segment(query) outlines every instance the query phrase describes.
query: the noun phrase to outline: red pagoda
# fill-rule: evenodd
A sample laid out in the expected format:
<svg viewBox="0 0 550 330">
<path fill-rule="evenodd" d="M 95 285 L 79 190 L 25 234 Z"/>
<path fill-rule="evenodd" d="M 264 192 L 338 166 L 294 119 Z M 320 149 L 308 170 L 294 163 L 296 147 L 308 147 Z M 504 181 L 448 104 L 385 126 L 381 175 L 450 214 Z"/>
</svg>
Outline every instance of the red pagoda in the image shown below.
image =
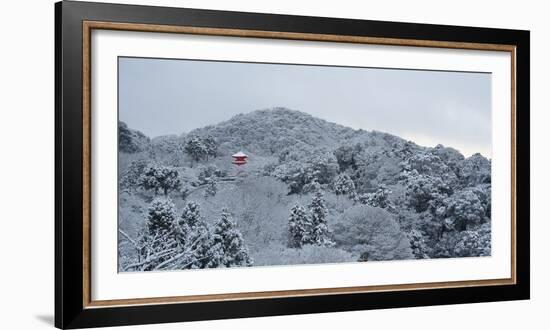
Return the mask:
<svg viewBox="0 0 550 330">
<path fill-rule="evenodd" d="M 233 159 L 232 163 L 238 166 L 244 165 L 248 162 L 247 161 L 248 156 L 242 152 L 240 151 L 233 155 L 232 154 Z"/>
</svg>

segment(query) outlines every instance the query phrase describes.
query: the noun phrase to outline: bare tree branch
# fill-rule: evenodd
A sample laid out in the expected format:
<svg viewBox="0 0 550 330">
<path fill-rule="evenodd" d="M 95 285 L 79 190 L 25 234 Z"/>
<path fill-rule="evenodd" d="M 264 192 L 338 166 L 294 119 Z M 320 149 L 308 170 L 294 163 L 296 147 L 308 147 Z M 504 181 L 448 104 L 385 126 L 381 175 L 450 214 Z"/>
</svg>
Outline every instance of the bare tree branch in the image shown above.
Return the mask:
<svg viewBox="0 0 550 330">
<path fill-rule="evenodd" d="M 120 229 L 118 229 L 118 232 L 131 243 L 133 244 L 136 249 L 138 249 L 138 245 L 135 240 L 134 240 L 126 233 Z"/>
<path fill-rule="evenodd" d="M 142 266 L 157 260 L 166 256 L 173 252 L 174 249 L 168 249 L 149 256 L 143 261 L 125 266 L 124 269 L 126 271 L 133 268 L 138 268 L 136 267 Z"/>
<path fill-rule="evenodd" d="M 156 266 L 154 269 L 157 270 L 161 269 L 164 266 L 176 261 L 184 256 L 193 254 L 197 250 L 196 247 L 193 251 L 189 249 L 180 253 L 165 261 Z M 200 235 L 188 246 L 193 247 L 203 236 L 204 235 Z M 192 263 L 192 262 L 182 266 L 185 267 Z M 207 257 L 204 257 L 197 260 L 201 260 Z"/>
</svg>

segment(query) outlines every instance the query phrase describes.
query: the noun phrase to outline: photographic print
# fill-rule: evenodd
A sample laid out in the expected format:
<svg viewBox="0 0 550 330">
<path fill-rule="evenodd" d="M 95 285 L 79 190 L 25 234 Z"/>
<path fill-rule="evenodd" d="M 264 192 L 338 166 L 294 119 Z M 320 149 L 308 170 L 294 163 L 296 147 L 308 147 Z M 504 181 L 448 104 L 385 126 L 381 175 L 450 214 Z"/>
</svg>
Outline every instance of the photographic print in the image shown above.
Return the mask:
<svg viewBox="0 0 550 330">
<path fill-rule="evenodd" d="M 118 272 L 133 272 L 332 263 L 369 262 L 491 256 L 491 160 L 492 156 L 491 73 L 268 63 L 231 62 L 203 60 L 118 57 Z"/>
</svg>

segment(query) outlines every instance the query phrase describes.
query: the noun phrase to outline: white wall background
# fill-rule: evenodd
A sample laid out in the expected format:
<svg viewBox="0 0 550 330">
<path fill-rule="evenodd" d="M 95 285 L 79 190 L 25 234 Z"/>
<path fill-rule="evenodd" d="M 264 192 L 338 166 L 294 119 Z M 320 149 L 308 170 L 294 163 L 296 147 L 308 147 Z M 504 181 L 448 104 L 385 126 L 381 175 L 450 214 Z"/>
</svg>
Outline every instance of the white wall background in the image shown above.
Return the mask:
<svg viewBox="0 0 550 330">
<path fill-rule="evenodd" d="M 547 91 L 550 87 L 549 42 L 550 26 L 544 1 L 473 0 L 451 1 L 423 0 L 378 1 L 374 2 L 345 0 L 335 1 L 279 0 L 275 1 L 171 0 L 115 1 L 212 9 L 320 16 L 525 29 L 531 30 L 531 63 L 532 105 L 531 109 L 532 241 L 532 299 L 528 301 L 415 308 L 232 320 L 198 322 L 183 324 L 141 326 L 145 329 L 335 329 L 339 328 L 354 329 L 462 329 L 548 329 L 547 312 L 550 305 L 550 267 L 548 237 L 550 233 L 550 222 L 546 214 L 545 187 L 550 184 L 548 147 L 550 116 L 550 102 Z M 53 185 L 54 181 L 54 49 L 53 0 L 28 0 L 3 2 L 0 6 L 0 190 L 0 329 L 45 329 L 53 327 L 54 233 Z"/>
</svg>

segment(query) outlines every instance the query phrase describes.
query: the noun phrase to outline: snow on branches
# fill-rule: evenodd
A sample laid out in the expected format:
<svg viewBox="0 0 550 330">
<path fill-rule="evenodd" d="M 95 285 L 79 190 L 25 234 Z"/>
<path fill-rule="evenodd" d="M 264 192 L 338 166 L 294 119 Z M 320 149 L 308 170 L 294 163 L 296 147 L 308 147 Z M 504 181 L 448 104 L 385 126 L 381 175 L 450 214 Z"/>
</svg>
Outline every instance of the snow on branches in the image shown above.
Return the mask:
<svg viewBox="0 0 550 330">
<path fill-rule="evenodd" d="M 168 193 L 174 190 L 178 190 L 182 185 L 178 171 L 173 168 L 156 164 L 149 164 L 143 171 L 138 180 L 138 186 L 146 190 L 152 190 L 157 194 L 161 192 L 168 197 Z"/>
<path fill-rule="evenodd" d="M 178 217 L 174 204 L 169 198 L 157 198 L 152 201 L 147 211 L 146 220 L 146 228 L 140 231 L 138 239 L 134 240 L 123 231 L 119 231 L 124 239 L 128 240 L 134 247 L 137 252 L 137 257 L 134 261 L 125 259 L 125 264 L 121 265 L 122 271 L 145 271 L 171 269 L 196 269 L 241 266 L 251 266 L 253 262 L 249 255 L 248 250 L 241 233 L 236 227 L 229 214 L 226 210 L 222 211 L 220 218 L 212 227 L 205 221 L 200 212 L 200 206 L 194 202 L 188 202 L 183 209 L 180 217 Z"/>
<path fill-rule="evenodd" d="M 301 205 L 296 205 L 292 208 L 288 223 L 288 246 L 298 248 L 308 244 L 322 246 L 333 246 L 334 244 L 331 238 L 331 233 L 328 227 L 327 220 L 328 209 L 325 204 L 322 191 L 317 191 L 314 195 L 312 200 L 308 207 L 308 213 Z"/>
</svg>

